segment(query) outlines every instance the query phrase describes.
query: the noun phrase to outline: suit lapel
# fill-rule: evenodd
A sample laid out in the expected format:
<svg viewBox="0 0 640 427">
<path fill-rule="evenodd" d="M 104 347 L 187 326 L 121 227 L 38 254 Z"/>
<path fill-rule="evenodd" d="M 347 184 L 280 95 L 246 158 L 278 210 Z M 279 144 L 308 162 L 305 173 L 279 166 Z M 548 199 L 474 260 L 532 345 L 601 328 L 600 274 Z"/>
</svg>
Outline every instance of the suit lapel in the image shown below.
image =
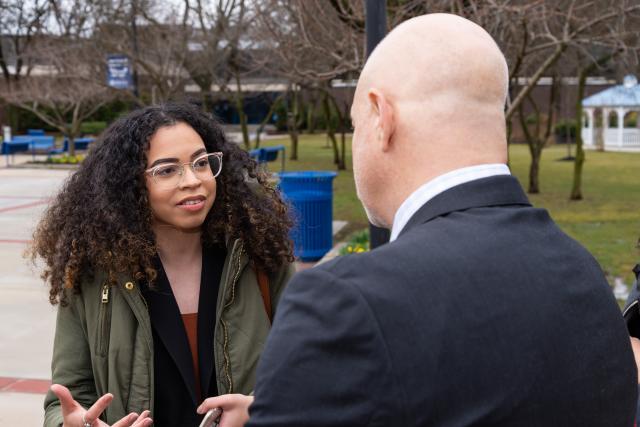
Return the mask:
<svg viewBox="0 0 640 427">
<path fill-rule="evenodd" d="M 456 186 L 439 194 L 422 206 L 411 218 L 399 234 L 399 238 L 412 228 L 440 216 L 453 212 L 479 207 L 514 205 L 522 205 L 531 206 L 529 201 L 516 178 L 510 175 L 499 175 L 476 180 Z"/>
<path fill-rule="evenodd" d="M 196 394 L 195 375 L 187 336 L 178 306 L 161 263 L 158 258 L 156 264 L 158 276 L 153 290 L 145 286 L 143 293 L 148 303 L 151 322 L 153 328 L 176 365 L 195 405 L 199 404 Z"/>
<path fill-rule="evenodd" d="M 208 397 L 209 389 L 213 375 L 214 361 L 214 334 L 216 314 L 216 306 L 220 284 L 222 271 L 227 252 L 222 248 L 207 248 L 203 250 L 203 259 L 201 283 L 198 310 L 198 356 L 200 368 L 200 378 L 201 390 L 204 398 Z"/>
</svg>

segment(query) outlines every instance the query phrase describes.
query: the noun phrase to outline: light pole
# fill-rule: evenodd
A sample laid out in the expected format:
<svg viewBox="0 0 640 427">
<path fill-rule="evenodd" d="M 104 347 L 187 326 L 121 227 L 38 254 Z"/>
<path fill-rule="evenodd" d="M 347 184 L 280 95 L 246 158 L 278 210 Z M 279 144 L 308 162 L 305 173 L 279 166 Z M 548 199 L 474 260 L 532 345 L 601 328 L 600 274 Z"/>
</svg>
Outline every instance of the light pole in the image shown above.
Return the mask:
<svg viewBox="0 0 640 427">
<path fill-rule="evenodd" d="M 366 16 L 365 26 L 366 30 L 366 52 L 368 57 L 377 45 L 386 35 L 386 0 L 365 0 Z M 381 228 L 369 223 L 370 239 L 370 250 L 387 243 L 389 241 L 390 233 L 389 229 Z"/>
</svg>

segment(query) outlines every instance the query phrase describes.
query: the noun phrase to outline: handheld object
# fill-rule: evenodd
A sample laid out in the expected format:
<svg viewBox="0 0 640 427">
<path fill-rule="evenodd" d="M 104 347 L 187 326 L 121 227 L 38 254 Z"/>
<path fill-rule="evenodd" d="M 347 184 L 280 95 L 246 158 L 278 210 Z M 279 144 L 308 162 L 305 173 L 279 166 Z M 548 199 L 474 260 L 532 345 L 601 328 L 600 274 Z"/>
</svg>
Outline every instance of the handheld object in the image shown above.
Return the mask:
<svg viewBox="0 0 640 427">
<path fill-rule="evenodd" d="M 217 425 L 219 421 L 220 417 L 222 413 L 222 409 L 220 408 L 215 408 L 208 411 L 202 421 L 199 427 L 212 427 Z"/>
</svg>

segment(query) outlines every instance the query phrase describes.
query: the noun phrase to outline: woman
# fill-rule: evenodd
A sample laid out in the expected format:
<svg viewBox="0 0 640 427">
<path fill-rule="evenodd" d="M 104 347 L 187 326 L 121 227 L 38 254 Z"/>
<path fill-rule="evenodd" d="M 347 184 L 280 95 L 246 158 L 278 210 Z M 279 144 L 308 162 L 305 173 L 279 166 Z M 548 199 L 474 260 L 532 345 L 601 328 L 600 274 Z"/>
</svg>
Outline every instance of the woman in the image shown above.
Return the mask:
<svg viewBox="0 0 640 427">
<path fill-rule="evenodd" d="M 35 231 L 31 257 L 45 261 L 43 277 L 50 285 L 50 303 L 59 303 L 52 366 L 53 385 L 45 400 L 45 426 L 150 425 L 152 417 L 155 426 L 197 426 L 201 417 L 195 410 L 209 396 L 231 394 L 232 404 L 246 411 L 254 385 L 256 364 L 268 332 L 276 301 L 292 272 L 292 245 L 288 237 L 291 222 L 284 203 L 245 152 L 226 140 L 217 122 L 191 105 L 176 104 L 144 108 L 134 112 L 111 125 L 55 199 Z"/>
</svg>

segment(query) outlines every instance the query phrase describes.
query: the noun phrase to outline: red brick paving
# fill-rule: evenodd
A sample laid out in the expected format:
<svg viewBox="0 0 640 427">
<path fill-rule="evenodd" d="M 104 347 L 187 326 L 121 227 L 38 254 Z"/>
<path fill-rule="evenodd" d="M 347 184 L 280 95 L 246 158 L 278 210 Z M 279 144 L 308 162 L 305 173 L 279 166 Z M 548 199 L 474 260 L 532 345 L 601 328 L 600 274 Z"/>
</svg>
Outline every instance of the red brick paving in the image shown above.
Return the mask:
<svg viewBox="0 0 640 427">
<path fill-rule="evenodd" d="M 6 377 L 0 377 L 0 392 L 30 393 L 43 394 L 47 392 L 51 384 L 51 380 L 31 379 L 14 378 Z"/>
</svg>

